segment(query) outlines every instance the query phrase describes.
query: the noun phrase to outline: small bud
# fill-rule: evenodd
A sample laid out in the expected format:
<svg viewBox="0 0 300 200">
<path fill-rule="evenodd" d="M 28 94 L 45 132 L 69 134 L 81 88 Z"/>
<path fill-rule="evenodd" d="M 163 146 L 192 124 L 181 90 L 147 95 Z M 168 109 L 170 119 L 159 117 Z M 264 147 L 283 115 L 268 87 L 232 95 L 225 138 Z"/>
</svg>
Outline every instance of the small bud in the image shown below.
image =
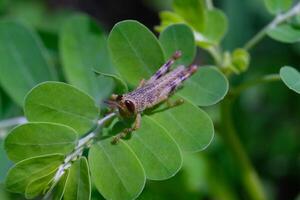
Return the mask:
<svg viewBox="0 0 300 200">
<path fill-rule="evenodd" d="M 235 69 L 236 68 L 239 72 L 243 72 L 247 70 L 249 65 L 250 59 L 249 53 L 246 50 L 242 49 L 237 49 L 233 51 L 232 56 L 232 63 Z"/>
</svg>

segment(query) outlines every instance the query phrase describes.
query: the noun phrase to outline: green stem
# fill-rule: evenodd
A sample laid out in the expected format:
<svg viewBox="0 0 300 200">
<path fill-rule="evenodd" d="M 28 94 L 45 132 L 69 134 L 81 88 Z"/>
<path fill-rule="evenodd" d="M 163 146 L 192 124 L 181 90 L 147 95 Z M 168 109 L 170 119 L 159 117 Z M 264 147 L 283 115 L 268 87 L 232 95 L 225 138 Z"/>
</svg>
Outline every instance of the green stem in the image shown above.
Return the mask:
<svg viewBox="0 0 300 200">
<path fill-rule="evenodd" d="M 277 74 L 269 74 L 250 81 L 248 81 L 231 90 L 230 95 L 234 96 L 235 97 L 239 95 L 244 91 L 250 88 L 259 84 L 266 83 L 268 83 L 281 80 L 279 75 Z"/>
<path fill-rule="evenodd" d="M 219 47 L 215 46 L 213 46 L 207 49 L 209 53 L 210 53 L 214 60 L 214 61 L 218 67 L 222 67 L 222 53 Z"/>
<path fill-rule="evenodd" d="M 205 3 L 206 1 L 206 6 L 208 10 L 212 10 L 214 8 L 212 0 L 206 0 Z"/>
<path fill-rule="evenodd" d="M 250 50 L 252 48 L 258 43 L 262 40 L 267 33 L 267 31 L 274 28 L 280 24 L 287 21 L 287 20 L 296 15 L 299 14 L 300 10 L 300 2 L 299 2 L 289 10 L 286 12 L 282 14 L 277 15 L 273 20 L 260 31 L 251 39 L 244 45 L 244 47 L 246 50 Z"/>
<path fill-rule="evenodd" d="M 231 114 L 231 101 L 227 98 L 222 102 L 221 106 L 221 110 L 222 130 L 221 136 L 228 147 L 231 151 L 233 156 L 240 171 L 244 188 L 248 195 L 250 200 L 265 200 L 266 198 L 263 190 L 262 185 L 243 147 L 236 133 Z"/>
</svg>

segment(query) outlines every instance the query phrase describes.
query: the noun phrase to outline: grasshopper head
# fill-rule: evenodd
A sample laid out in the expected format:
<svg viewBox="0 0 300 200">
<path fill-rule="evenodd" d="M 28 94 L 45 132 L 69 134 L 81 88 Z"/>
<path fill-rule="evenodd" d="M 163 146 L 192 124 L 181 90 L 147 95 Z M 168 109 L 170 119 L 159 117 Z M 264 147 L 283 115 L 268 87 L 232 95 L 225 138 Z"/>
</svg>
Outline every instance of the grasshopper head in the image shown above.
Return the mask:
<svg viewBox="0 0 300 200">
<path fill-rule="evenodd" d="M 112 101 L 107 101 L 108 104 L 114 108 L 117 108 L 119 112 L 122 117 L 127 118 L 134 116 L 136 113 L 136 107 L 134 101 L 128 99 L 121 95 L 117 95 L 115 99 Z"/>
</svg>

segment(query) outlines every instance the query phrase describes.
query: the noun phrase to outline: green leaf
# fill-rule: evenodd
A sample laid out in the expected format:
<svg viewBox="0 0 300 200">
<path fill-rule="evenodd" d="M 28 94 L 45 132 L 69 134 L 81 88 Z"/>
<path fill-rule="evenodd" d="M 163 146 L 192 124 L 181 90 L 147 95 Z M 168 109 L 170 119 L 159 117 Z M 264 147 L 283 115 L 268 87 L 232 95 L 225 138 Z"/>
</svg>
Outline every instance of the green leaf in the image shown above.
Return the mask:
<svg viewBox="0 0 300 200">
<path fill-rule="evenodd" d="M 182 90 L 178 91 L 179 94 L 190 101 L 194 104 L 200 106 L 209 106 L 215 104 L 224 98 L 228 91 L 229 84 L 226 78 L 217 68 L 213 67 L 200 67 L 198 71 L 190 78 L 185 82 Z"/>
<path fill-rule="evenodd" d="M 135 153 L 141 162 L 144 168 L 147 178 L 153 180 L 161 180 L 169 178 L 177 173 L 181 166 L 182 160 L 181 153 L 178 146 L 174 140 L 169 135 L 166 129 L 161 126 L 158 121 L 155 121 L 154 119 L 147 116 L 143 116 L 141 124 L 141 128 L 135 132 L 133 132 L 132 138 L 128 139 L 128 144 Z"/>
<path fill-rule="evenodd" d="M 67 20 L 60 34 L 60 46 L 63 68 L 68 82 L 86 92 L 95 98 L 97 102 L 108 96 L 111 92 L 113 85 L 113 81 L 103 77 L 96 77 L 93 71 L 94 67 L 99 71 L 109 73 L 107 72 L 112 72 L 112 66 L 107 46 L 106 38 L 104 33 L 96 22 L 87 16 L 83 15 L 76 15 Z"/>
<path fill-rule="evenodd" d="M 176 50 L 180 50 L 182 52 L 182 56 L 176 63 L 176 64 L 180 64 L 187 65 L 191 64 L 194 60 L 196 52 L 196 48 L 194 36 L 192 31 L 187 25 L 183 24 L 176 24 L 168 27 L 160 34 L 159 40 L 164 50 L 166 57 L 171 57 L 174 53 Z"/>
<path fill-rule="evenodd" d="M 0 183 L 3 183 L 7 172 L 9 168 L 12 164 L 8 158 L 6 153 L 4 149 L 4 143 L 3 139 L 0 139 L 0 158 L 1 162 L 0 169 Z M 0 129 L 0 134 L 2 134 L 1 131 Z"/>
<path fill-rule="evenodd" d="M 67 170 L 60 179 L 58 183 L 55 187 L 52 193 L 52 199 L 55 200 L 61 200 L 63 197 L 65 191 L 66 185 L 67 180 L 69 175 L 69 170 Z"/>
<path fill-rule="evenodd" d="M 203 30 L 205 3 L 203 0 L 174 0 L 173 3 L 173 8 L 177 14 L 178 14 L 185 19 L 184 20 L 192 26 L 195 30 L 200 32 Z"/>
<path fill-rule="evenodd" d="M 218 9 L 214 9 L 212 10 L 206 10 L 205 13 L 204 28 L 202 32 L 201 32 L 205 38 L 203 42 L 206 43 L 208 42 L 209 43 L 218 44 L 224 36 L 227 31 L 228 25 L 227 19 L 226 15 L 220 10 Z M 196 40 L 201 43 L 202 43 L 202 41 Z"/>
<path fill-rule="evenodd" d="M 50 154 L 50 155 L 35 157 L 23 160 L 24 161 L 19 162 L 13 167 L 9 170 L 6 180 L 6 187 L 8 191 L 16 193 L 25 193 L 26 188 L 29 183 L 42 177 L 46 174 L 49 174 L 56 170 L 63 161 L 64 160 L 64 156 L 60 154 Z"/>
<path fill-rule="evenodd" d="M 5 148 L 8 155 L 10 159 L 16 162 L 28 158 L 47 154 L 60 153 L 65 155 L 73 150 L 77 142 L 78 137 L 76 132 L 72 129 L 66 126 L 58 124 L 46 123 L 28 123 L 19 126 L 13 129 L 5 139 Z"/>
<path fill-rule="evenodd" d="M 118 89 L 119 87 L 119 91 L 116 92 L 123 93 L 127 93 L 128 91 L 128 87 L 126 83 L 122 78 L 115 74 L 105 73 L 94 70 L 94 73 L 97 75 L 106 77 L 111 78 L 114 80 L 117 86 Z"/>
<path fill-rule="evenodd" d="M 300 73 L 294 68 L 289 66 L 285 66 L 280 69 L 280 76 L 282 80 L 288 88 L 289 88 L 297 93 L 299 93 L 300 95 Z"/>
<path fill-rule="evenodd" d="M 177 14 L 173 12 L 167 11 L 163 11 L 159 13 L 159 15 L 161 23 L 160 25 L 155 27 L 155 30 L 159 32 L 161 32 L 167 27 L 173 24 L 178 23 L 185 23 L 184 19 L 180 16 Z"/>
<path fill-rule="evenodd" d="M 155 71 L 160 66 L 164 63 L 164 55 L 161 47 L 158 41 L 152 32 L 151 32 L 143 25 L 136 21 L 130 20 L 126 20 L 116 24 L 113 28 L 109 35 L 108 41 L 112 57 L 113 60 L 117 69 L 125 80 L 132 84 L 137 85 L 141 78 L 146 78 L 152 75 Z"/>
<path fill-rule="evenodd" d="M 206 113 L 196 106 L 190 103 L 190 101 L 184 98 L 185 102 L 183 104 L 165 111 L 156 113 L 151 116 L 165 128 L 175 140 L 182 150 L 187 151 L 193 151 L 191 152 L 199 151 L 205 149 L 209 145 L 212 140 L 214 133 L 214 129 L 212 121 Z"/>
<path fill-rule="evenodd" d="M 89 161 L 92 179 L 95 184 L 96 188 L 100 191 L 104 198 L 109 199 L 119 200 L 135 199 L 141 192 L 144 187 L 145 181 L 146 180 L 145 173 L 141 164 L 137 157 L 124 141 L 119 141 L 118 144 L 114 145 L 111 144 L 111 138 L 104 140 L 102 140 L 93 145 L 90 150 L 89 157 Z"/>
<path fill-rule="evenodd" d="M 87 161 L 85 157 L 81 157 L 81 158 L 73 163 L 70 169 L 69 175 L 66 184 L 64 195 L 64 200 L 74 200 L 72 199 L 89 200 L 91 197 L 91 186 L 89 170 Z"/>
<path fill-rule="evenodd" d="M 40 40 L 35 33 L 32 32 L 24 26 L 16 22 L 2 21 L 0 24 L 0 72 L 0 84 L 13 100 L 21 106 L 23 105 L 23 101 L 26 94 L 29 90 L 37 84 L 44 81 L 57 79 L 53 70 L 47 61 L 47 57 L 46 52 Z"/>
<path fill-rule="evenodd" d="M 46 82 L 41 84 L 40 84 L 31 90 L 26 97 L 25 102 L 24 110 L 25 114 L 29 121 L 34 122 L 51 122 L 64 124 L 71 127 L 77 131 L 81 136 L 90 130 L 96 125 L 99 113 L 99 109 L 92 98 L 80 90 L 70 85 L 64 83 L 58 82 Z"/>
<path fill-rule="evenodd" d="M 28 184 L 26 188 L 25 195 L 26 199 L 32 199 L 44 193 L 42 192 L 45 191 L 48 186 L 53 178 L 54 178 L 56 171 L 54 171 L 49 174 L 45 175 L 42 177 L 32 181 Z"/>
<path fill-rule="evenodd" d="M 269 29 L 267 33 L 269 37 L 270 37 L 275 40 L 286 43 L 292 43 L 299 42 L 300 40 L 300 29 L 298 29 L 289 24 L 283 24 L 278 26 L 277 26 L 274 28 Z"/>
<path fill-rule="evenodd" d="M 289 9 L 291 6 L 293 2 L 293 0 L 264 0 L 267 8 L 268 9 L 270 13 L 274 14 L 278 14 L 283 12 Z"/>
</svg>

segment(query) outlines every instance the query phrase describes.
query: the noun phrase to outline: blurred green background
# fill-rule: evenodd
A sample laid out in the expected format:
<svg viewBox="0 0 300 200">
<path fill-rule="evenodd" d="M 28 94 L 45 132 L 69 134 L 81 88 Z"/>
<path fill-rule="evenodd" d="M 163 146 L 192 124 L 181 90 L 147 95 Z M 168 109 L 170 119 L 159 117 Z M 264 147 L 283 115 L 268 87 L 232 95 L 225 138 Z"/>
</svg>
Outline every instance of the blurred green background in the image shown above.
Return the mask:
<svg viewBox="0 0 300 200">
<path fill-rule="evenodd" d="M 233 107 L 234 121 L 240 138 L 257 172 L 263 183 L 266 192 L 269 199 L 300 199 L 300 96 L 287 89 L 280 81 L 270 84 L 256 87 L 246 91 L 235 102 Z M 158 11 L 170 8 L 171 1 L 151 0 L 63 0 L 0 0 L 0 20 L 11 19 L 23 22 L 38 33 L 50 54 L 49 59 L 61 73 L 58 49 L 58 33 L 63 24 L 64 20 L 76 12 L 86 13 L 96 18 L 107 32 L 119 21 L 126 19 L 136 19 L 152 30 L 154 26 L 159 24 Z M 176 176 L 166 181 L 149 181 L 139 199 L 247 199 L 246 195 L 242 188 L 236 164 L 228 150 L 217 133 L 212 143 L 205 151 L 198 153 L 188 153 L 184 155 L 184 166 Z M 263 0 L 215 0 L 215 6 L 222 9 L 229 18 L 229 30 L 222 44 L 224 48 L 230 50 L 241 46 L 266 24 L 271 20 L 272 16 L 267 13 Z M 263 74 L 277 73 L 282 65 L 290 65 L 300 69 L 300 44 L 286 45 L 266 38 L 251 51 L 251 66 L 247 73 L 232 77 L 231 83 L 235 85 Z M 0 120 L 23 115 L 21 110 L 2 89 L 0 84 Z M 0 129 L 0 182 L 3 183 L 7 170 L 11 164 L 8 160 L 2 146 L 2 141 L 6 131 Z M 211 58 L 204 52 L 199 50 L 197 61 L 201 64 L 210 64 Z M 218 132 L 218 105 L 207 110 L 214 120 L 216 125 L 216 132 Z M 95 189 L 92 195 L 92 199 L 101 199 L 100 195 Z M 0 199 L 4 199 L 5 192 L 0 192 Z M 23 199 L 13 195 L 10 199 Z M 62 74 L 59 80 L 64 81 Z"/>
</svg>

